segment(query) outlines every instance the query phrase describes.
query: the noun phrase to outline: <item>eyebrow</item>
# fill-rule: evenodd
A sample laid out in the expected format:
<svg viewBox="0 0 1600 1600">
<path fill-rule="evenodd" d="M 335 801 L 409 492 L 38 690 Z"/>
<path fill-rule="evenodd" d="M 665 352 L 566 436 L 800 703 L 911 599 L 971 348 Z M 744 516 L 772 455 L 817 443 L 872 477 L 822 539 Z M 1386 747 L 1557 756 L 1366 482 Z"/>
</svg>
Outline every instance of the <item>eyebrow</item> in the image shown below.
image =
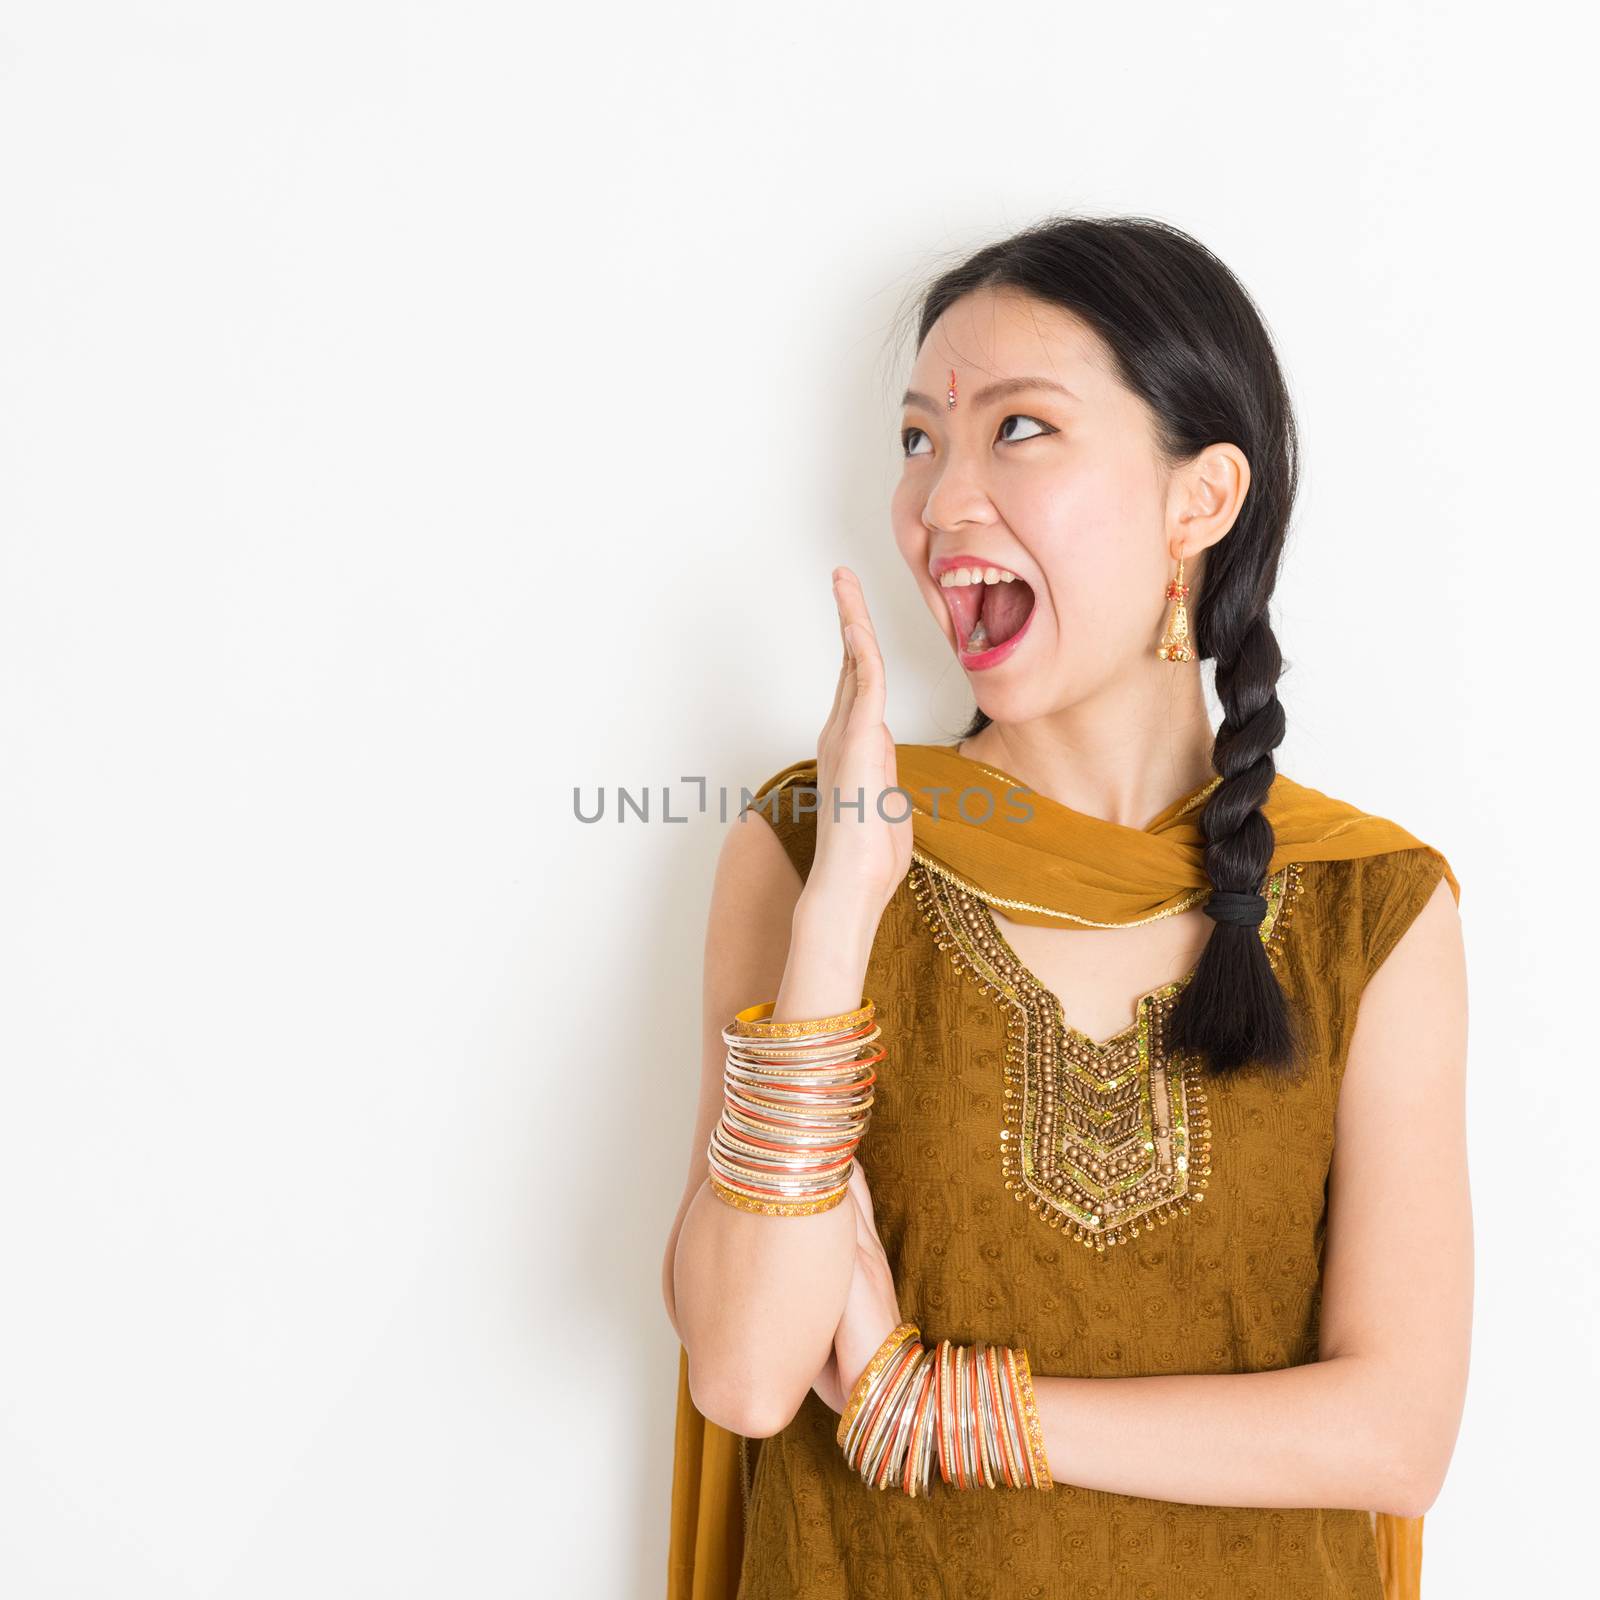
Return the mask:
<svg viewBox="0 0 1600 1600">
<path fill-rule="evenodd" d="M 978 406 L 1021 392 L 1032 390 L 1046 390 L 1055 392 L 1073 400 L 1079 400 L 1079 396 L 1054 380 L 1038 377 L 1020 377 L 998 381 L 986 386 L 974 395 L 971 403 Z M 934 413 L 942 409 L 927 395 L 908 389 L 902 399 L 902 407 L 919 407 Z"/>
</svg>

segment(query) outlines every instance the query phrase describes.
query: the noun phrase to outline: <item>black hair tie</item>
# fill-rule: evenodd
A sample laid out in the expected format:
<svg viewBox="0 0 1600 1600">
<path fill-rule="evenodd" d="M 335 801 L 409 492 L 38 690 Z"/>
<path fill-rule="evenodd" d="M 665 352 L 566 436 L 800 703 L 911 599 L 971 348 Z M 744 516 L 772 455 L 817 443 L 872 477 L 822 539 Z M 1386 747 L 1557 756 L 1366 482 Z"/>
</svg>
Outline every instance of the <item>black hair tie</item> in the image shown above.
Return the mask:
<svg viewBox="0 0 1600 1600">
<path fill-rule="evenodd" d="M 1266 898 L 1258 893 L 1214 890 L 1202 909 L 1217 922 L 1250 927 L 1258 926 L 1264 920 L 1268 905 Z"/>
</svg>

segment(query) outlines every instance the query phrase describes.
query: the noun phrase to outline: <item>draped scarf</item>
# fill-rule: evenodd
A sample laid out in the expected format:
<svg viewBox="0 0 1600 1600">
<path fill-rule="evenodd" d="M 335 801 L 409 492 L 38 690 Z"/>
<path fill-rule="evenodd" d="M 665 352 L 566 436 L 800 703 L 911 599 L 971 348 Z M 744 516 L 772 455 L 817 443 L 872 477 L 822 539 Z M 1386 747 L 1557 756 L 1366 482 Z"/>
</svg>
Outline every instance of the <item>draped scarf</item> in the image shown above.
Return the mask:
<svg viewBox="0 0 1600 1600">
<path fill-rule="evenodd" d="M 896 745 L 898 792 L 862 799 L 892 821 L 910 812 L 915 856 L 959 879 L 963 887 L 1018 922 L 1064 926 L 1129 927 L 1190 908 L 1210 895 L 1201 817 L 1219 776 L 1173 802 L 1142 828 L 1106 821 L 1044 796 L 1000 769 L 962 755 L 953 747 L 929 744 Z M 1277 774 L 1262 809 L 1275 841 L 1263 880 L 1291 861 L 1344 860 L 1425 845 L 1401 826 Z M 816 786 L 817 762 L 794 762 L 761 787 L 760 796 L 784 786 L 790 794 Z M 1447 860 L 1434 850 L 1457 901 L 1460 888 Z M 854 817 L 857 795 L 840 794 L 840 815 Z M 807 797 L 800 809 L 827 809 L 833 797 Z"/>
<path fill-rule="evenodd" d="M 855 817 L 857 800 L 894 822 L 910 817 L 914 858 L 948 876 L 1014 921 L 1053 926 L 1128 927 L 1180 912 L 1205 901 L 1212 888 L 1205 866 L 1204 808 L 1221 779 L 1216 777 L 1171 803 L 1141 828 L 1085 814 L 1037 792 L 1010 774 L 941 744 L 896 744 L 896 789 L 881 796 L 840 794 L 840 816 Z M 735 1600 L 742 1552 L 746 1454 L 742 1439 L 701 1416 L 689 1395 L 687 1352 L 680 1347 L 667 1600 Z M 1289 779 L 1276 773 L 1262 810 L 1273 831 L 1273 850 L 1261 882 L 1290 861 L 1347 860 L 1409 848 L 1430 849 L 1459 903 L 1460 886 L 1445 857 L 1395 823 Z M 1385 1600 L 1419 1600 L 1423 1519 L 1374 1514 Z M 755 792 L 755 804 L 793 804 L 795 815 L 828 811 L 834 797 L 816 795 L 817 763 L 813 757 L 785 766 Z"/>
</svg>

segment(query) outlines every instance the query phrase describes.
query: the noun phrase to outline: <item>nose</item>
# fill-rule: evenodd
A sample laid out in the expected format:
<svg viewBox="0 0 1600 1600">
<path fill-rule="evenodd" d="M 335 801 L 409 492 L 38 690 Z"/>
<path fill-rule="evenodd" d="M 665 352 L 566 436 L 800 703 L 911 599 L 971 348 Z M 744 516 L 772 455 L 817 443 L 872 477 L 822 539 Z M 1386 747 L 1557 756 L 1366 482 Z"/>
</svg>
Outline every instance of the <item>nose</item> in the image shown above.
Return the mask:
<svg viewBox="0 0 1600 1600">
<path fill-rule="evenodd" d="M 952 532 L 964 526 L 992 524 L 997 518 L 979 463 L 963 460 L 958 453 L 952 455 L 927 495 L 921 518 L 931 533 Z"/>
</svg>

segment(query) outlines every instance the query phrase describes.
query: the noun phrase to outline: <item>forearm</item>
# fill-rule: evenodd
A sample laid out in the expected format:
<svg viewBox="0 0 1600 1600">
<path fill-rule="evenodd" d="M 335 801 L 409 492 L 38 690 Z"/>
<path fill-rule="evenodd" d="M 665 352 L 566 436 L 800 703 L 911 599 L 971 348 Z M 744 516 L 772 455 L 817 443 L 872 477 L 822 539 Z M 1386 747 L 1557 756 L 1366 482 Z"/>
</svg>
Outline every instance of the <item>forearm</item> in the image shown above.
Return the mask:
<svg viewBox="0 0 1600 1600">
<path fill-rule="evenodd" d="M 776 1432 L 793 1415 L 826 1360 L 851 1279 L 856 1226 L 847 1203 L 811 1216 L 765 1217 L 730 1207 L 704 1184 L 691 1203 L 680 1232 L 674 1267 L 677 1318 L 688 1359 L 690 1392 L 698 1409 L 714 1423 L 751 1438 Z"/>
<path fill-rule="evenodd" d="M 1051 1475 L 1057 1482 L 1176 1502 L 1225 1506 L 1346 1508 L 1419 1516 L 1431 1495 L 1417 1483 L 1404 1385 L 1392 1369 L 1366 1358 L 1347 1356 L 1281 1369 L 1241 1374 L 1150 1376 L 1123 1379 L 1034 1377 L 1036 1401 Z"/>
<path fill-rule="evenodd" d="M 764 1216 L 728 1205 L 702 1183 L 683 1219 L 672 1264 L 674 1319 L 688 1355 L 690 1389 L 698 1408 L 712 1421 L 753 1438 L 774 1432 L 793 1416 L 827 1359 L 852 1278 L 856 1237 L 855 1213 L 848 1200 L 811 1215 Z M 837 1014 L 858 1007 L 876 922 L 834 902 L 802 897 L 795 910 L 789 956 L 772 1019 L 800 1020 Z"/>
</svg>

